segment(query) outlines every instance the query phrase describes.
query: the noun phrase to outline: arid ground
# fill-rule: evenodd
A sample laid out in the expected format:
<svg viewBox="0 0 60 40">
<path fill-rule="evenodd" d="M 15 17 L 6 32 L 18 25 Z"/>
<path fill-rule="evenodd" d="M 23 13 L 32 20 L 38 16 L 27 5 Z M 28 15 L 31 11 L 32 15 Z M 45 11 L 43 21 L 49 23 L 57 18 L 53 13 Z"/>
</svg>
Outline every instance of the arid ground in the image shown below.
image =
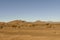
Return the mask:
<svg viewBox="0 0 60 40">
<path fill-rule="evenodd" d="M 0 40 L 60 40 L 60 22 L 51 22 L 39 21 L 33 22 L 29 22 L 18 20 L 13 20 L 15 21 L 5 22 L 0 22 Z"/>
</svg>

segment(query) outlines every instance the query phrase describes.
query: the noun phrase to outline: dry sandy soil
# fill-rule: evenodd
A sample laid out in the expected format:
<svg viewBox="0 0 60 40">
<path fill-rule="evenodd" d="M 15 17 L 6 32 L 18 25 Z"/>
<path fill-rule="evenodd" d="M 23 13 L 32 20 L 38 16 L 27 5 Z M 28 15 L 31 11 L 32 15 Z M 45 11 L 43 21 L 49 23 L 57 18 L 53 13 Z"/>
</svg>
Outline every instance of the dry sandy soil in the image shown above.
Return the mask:
<svg viewBox="0 0 60 40">
<path fill-rule="evenodd" d="M 43 30 L 23 30 L 17 31 L 19 30 L 14 31 L 14 30 L 8 32 L 7 30 L 3 31 L 5 30 L 0 30 L 0 40 L 60 40 L 60 30 L 55 30 L 45 29 Z"/>
</svg>

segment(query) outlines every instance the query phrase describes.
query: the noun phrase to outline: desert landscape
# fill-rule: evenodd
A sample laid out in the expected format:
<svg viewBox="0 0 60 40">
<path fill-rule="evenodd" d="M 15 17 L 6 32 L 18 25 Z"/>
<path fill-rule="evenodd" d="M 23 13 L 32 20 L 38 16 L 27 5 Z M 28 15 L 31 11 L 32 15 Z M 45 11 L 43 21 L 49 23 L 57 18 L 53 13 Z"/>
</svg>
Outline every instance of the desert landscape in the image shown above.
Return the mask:
<svg viewBox="0 0 60 40">
<path fill-rule="evenodd" d="M 0 40 L 60 40 L 60 0 L 0 0 Z"/>
<path fill-rule="evenodd" d="M 21 20 L 12 20 L 14 21 L 4 22 L 0 22 L 0 40 L 60 40 L 60 22 L 50 22 L 42 21 L 38 20 L 34 22 L 29 22 Z"/>
</svg>

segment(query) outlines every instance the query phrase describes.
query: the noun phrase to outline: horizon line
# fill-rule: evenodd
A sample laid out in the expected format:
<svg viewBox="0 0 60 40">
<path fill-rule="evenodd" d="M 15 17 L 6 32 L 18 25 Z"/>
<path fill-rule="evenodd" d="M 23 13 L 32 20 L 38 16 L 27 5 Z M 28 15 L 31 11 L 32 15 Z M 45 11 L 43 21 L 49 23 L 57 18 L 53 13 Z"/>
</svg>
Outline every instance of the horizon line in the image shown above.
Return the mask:
<svg viewBox="0 0 60 40">
<path fill-rule="evenodd" d="M 24 21 L 31 22 L 39 21 L 50 22 L 60 22 L 60 21 L 56 20 L 52 21 L 54 20 L 31 20 L 29 21 L 29 20 L 17 19 L 12 19 L 14 20 L 10 20 L 6 21 L 8 20 L 2 21 L 0 21 L 1 22 L 8 22 L 18 20 Z"/>
</svg>

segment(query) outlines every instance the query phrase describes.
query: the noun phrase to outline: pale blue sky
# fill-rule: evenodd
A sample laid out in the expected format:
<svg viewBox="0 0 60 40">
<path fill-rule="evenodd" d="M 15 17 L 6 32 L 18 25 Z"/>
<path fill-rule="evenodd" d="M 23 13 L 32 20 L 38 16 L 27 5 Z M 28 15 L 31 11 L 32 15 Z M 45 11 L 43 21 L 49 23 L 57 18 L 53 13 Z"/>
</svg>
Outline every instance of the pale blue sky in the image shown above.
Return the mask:
<svg viewBox="0 0 60 40">
<path fill-rule="evenodd" d="M 20 21 L 20 19 L 30 21 L 38 20 L 42 20 L 55 21 L 60 21 L 60 0 L 0 0 L 0 21 L 6 21 L 15 20 L 19 19 Z"/>
</svg>

